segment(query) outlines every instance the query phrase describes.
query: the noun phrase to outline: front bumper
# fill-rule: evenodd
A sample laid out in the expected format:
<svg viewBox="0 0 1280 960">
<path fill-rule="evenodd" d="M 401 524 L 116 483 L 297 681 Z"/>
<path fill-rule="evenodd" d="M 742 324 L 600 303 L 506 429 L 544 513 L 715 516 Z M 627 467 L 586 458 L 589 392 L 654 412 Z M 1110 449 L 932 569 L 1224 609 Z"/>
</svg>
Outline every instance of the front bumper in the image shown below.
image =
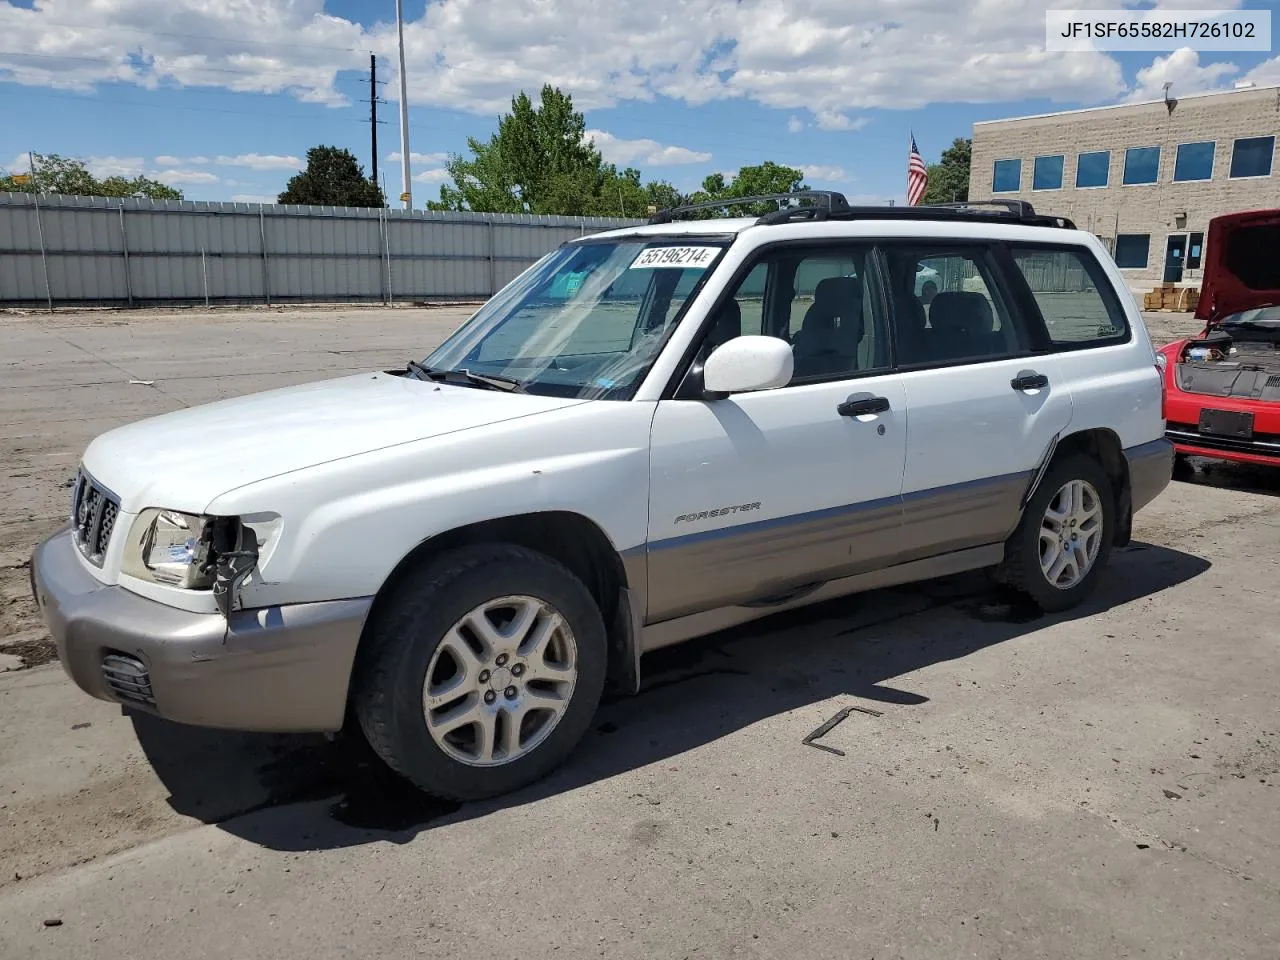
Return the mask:
<svg viewBox="0 0 1280 960">
<path fill-rule="evenodd" d="M 1173 442 L 1179 454 L 1246 463 L 1280 466 L 1280 404 L 1270 401 L 1235 398 L 1220 398 L 1184 392 L 1177 386 L 1172 373 L 1167 373 L 1164 386 L 1165 392 L 1166 437 Z M 1204 409 L 1222 410 L 1253 414 L 1254 430 L 1252 437 L 1224 436 L 1201 432 L 1199 422 Z"/>
<path fill-rule="evenodd" d="M 1236 462 L 1280 466 L 1280 437 L 1272 434 L 1256 435 L 1251 439 L 1225 437 L 1201 434 L 1196 424 L 1169 422 L 1166 435 L 1174 444 L 1179 454 L 1224 460 Z"/>
<path fill-rule="evenodd" d="M 354 656 L 372 597 L 280 606 L 234 612 L 228 621 L 219 614 L 190 613 L 144 598 L 119 586 L 104 586 L 82 567 L 69 531 L 61 531 L 37 547 L 30 562 L 33 594 L 54 640 L 63 669 L 80 688 L 92 696 L 188 724 L 229 729 L 280 732 L 327 732 L 341 729 Z"/>
</svg>

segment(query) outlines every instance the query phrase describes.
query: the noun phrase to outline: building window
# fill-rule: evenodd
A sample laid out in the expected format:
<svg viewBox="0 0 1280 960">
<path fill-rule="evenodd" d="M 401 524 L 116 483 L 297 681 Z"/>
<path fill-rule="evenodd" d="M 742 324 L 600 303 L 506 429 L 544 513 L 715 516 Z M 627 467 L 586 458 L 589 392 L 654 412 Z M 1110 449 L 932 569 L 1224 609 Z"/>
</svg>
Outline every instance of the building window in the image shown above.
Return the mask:
<svg viewBox="0 0 1280 960">
<path fill-rule="evenodd" d="M 1189 269 L 1198 269 L 1201 265 L 1203 242 L 1204 236 L 1202 232 L 1198 232 L 1189 234 L 1189 243 L 1187 261 L 1185 266 Z"/>
<path fill-rule="evenodd" d="M 1212 180 L 1216 142 L 1210 141 L 1180 144 L 1177 149 L 1174 174 L 1174 182 L 1199 181 Z"/>
<path fill-rule="evenodd" d="M 995 161 L 993 172 L 993 192 L 1015 192 L 1020 189 L 1021 159 L 1004 159 Z"/>
<path fill-rule="evenodd" d="M 1033 190 L 1056 190 L 1061 189 L 1063 182 L 1064 155 L 1044 156 L 1035 158 L 1033 170 Z"/>
<path fill-rule="evenodd" d="M 1117 267 L 1131 269 L 1143 269 L 1147 267 L 1149 254 L 1150 234 L 1121 234 L 1116 237 L 1115 253 L 1114 257 Z"/>
<path fill-rule="evenodd" d="M 1078 154 L 1076 178 L 1075 184 L 1077 188 L 1107 187 L 1109 181 L 1109 174 L 1110 154 L 1108 150 Z"/>
<path fill-rule="evenodd" d="M 1230 178 L 1263 177 L 1271 175 L 1275 141 L 1275 136 L 1236 139 L 1234 143 L 1230 172 Z"/>
<path fill-rule="evenodd" d="M 1142 147 L 1126 149 L 1123 177 L 1123 185 L 1154 184 L 1158 178 L 1160 155 L 1160 147 Z"/>
</svg>

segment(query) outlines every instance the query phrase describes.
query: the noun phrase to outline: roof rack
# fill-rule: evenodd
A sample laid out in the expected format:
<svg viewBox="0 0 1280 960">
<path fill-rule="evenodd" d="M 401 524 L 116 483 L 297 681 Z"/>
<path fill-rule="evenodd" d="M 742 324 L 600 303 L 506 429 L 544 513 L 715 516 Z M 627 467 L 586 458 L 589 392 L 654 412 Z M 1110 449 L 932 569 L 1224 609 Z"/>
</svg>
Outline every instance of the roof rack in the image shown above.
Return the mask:
<svg viewBox="0 0 1280 960">
<path fill-rule="evenodd" d="M 718 210 L 766 202 L 789 203 L 802 200 L 813 201 L 805 206 L 780 207 L 775 213 L 797 214 L 803 211 L 809 215 L 801 219 L 824 219 L 836 212 L 851 209 L 844 196 L 836 191 L 811 191 L 765 194 L 687 204 L 659 211 L 649 219 L 649 224 L 661 224 L 684 218 L 691 213 L 706 210 Z"/>
<path fill-rule="evenodd" d="M 772 194 L 697 203 L 660 211 L 649 220 L 650 224 L 668 223 L 698 211 L 713 210 L 763 202 L 779 202 L 779 208 L 755 219 L 757 226 L 832 219 L 845 220 L 907 220 L 988 222 L 992 220 L 1076 230 L 1076 226 L 1070 218 L 1037 213 L 1031 203 L 1021 200 L 1006 199 L 963 201 L 912 206 L 851 206 L 842 193 L 831 191 L 802 191 L 788 194 Z M 809 199 L 807 204 L 793 203 Z M 782 207 L 784 201 L 792 203 Z"/>
</svg>

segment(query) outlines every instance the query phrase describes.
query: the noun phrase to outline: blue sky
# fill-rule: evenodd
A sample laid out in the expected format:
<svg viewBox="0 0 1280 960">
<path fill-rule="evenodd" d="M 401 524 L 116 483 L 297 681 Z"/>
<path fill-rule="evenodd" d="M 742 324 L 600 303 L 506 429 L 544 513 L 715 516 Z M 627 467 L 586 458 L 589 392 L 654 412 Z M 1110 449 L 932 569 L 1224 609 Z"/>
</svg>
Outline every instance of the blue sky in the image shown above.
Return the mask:
<svg viewBox="0 0 1280 960">
<path fill-rule="evenodd" d="M 903 197 L 909 130 L 928 161 L 979 120 L 1160 96 L 1163 82 L 1172 82 L 1174 95 L 1228 87 L 1238 80 L 1280 84 L 1280 59 L 1269 53 L 1045 53 L 1043 1 L 983 0 L 966 6 L 943 0 L 650 0 L 642 4 L 579 0 L 405 0 L 414 205 L 437 197 L 445 154 L 465 150 L 467 135 L 487 139 L 514 92 L 551 82 L 573 94 L 606 158 L 691 190 L 708 174 L 770 159 L 805 169 L 808 181 L 871 203 Z M 368 57 L 376 51 L 383 80 L 378 172 L 392 198 L 400 192 L 394 0 L 0 0 L 0 169 L 21 165 L 27 150 L 80 157 L 100 174 L 140 172 L 173 183 L 194 200 L 272 200 L 313 144 L 330 143 L 350 148 L 369 169 Z M 1202 0 L 1172 6 L 1233 6 Z M 1055 6 L 1098 7 L 1102 3 L 1079 1 Z M 1277 10 L 1276 0 L 1247 8 Z"/>
</svg>

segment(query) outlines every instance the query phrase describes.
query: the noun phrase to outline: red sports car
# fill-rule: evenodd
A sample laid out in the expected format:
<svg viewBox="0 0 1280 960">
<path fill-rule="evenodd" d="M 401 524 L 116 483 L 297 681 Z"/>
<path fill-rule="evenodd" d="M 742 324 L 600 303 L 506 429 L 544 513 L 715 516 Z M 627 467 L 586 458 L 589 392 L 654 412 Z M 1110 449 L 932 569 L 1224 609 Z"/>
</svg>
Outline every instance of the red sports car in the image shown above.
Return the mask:
<svg viewBox="0 0 1280 960">
<path fill-rule="evenodd" d="M 1195 316 L 1206 324 L 1198 337 L 1169 344 L 1159 351 L 1158 360 L 1163 369 L 1166 430 L 1182 463 L 1189 456 L 1280 466 L 1280 208 L 1223 215 L 1212 220 L 1208 228 L 1203 284 Z"/>
</svg>

